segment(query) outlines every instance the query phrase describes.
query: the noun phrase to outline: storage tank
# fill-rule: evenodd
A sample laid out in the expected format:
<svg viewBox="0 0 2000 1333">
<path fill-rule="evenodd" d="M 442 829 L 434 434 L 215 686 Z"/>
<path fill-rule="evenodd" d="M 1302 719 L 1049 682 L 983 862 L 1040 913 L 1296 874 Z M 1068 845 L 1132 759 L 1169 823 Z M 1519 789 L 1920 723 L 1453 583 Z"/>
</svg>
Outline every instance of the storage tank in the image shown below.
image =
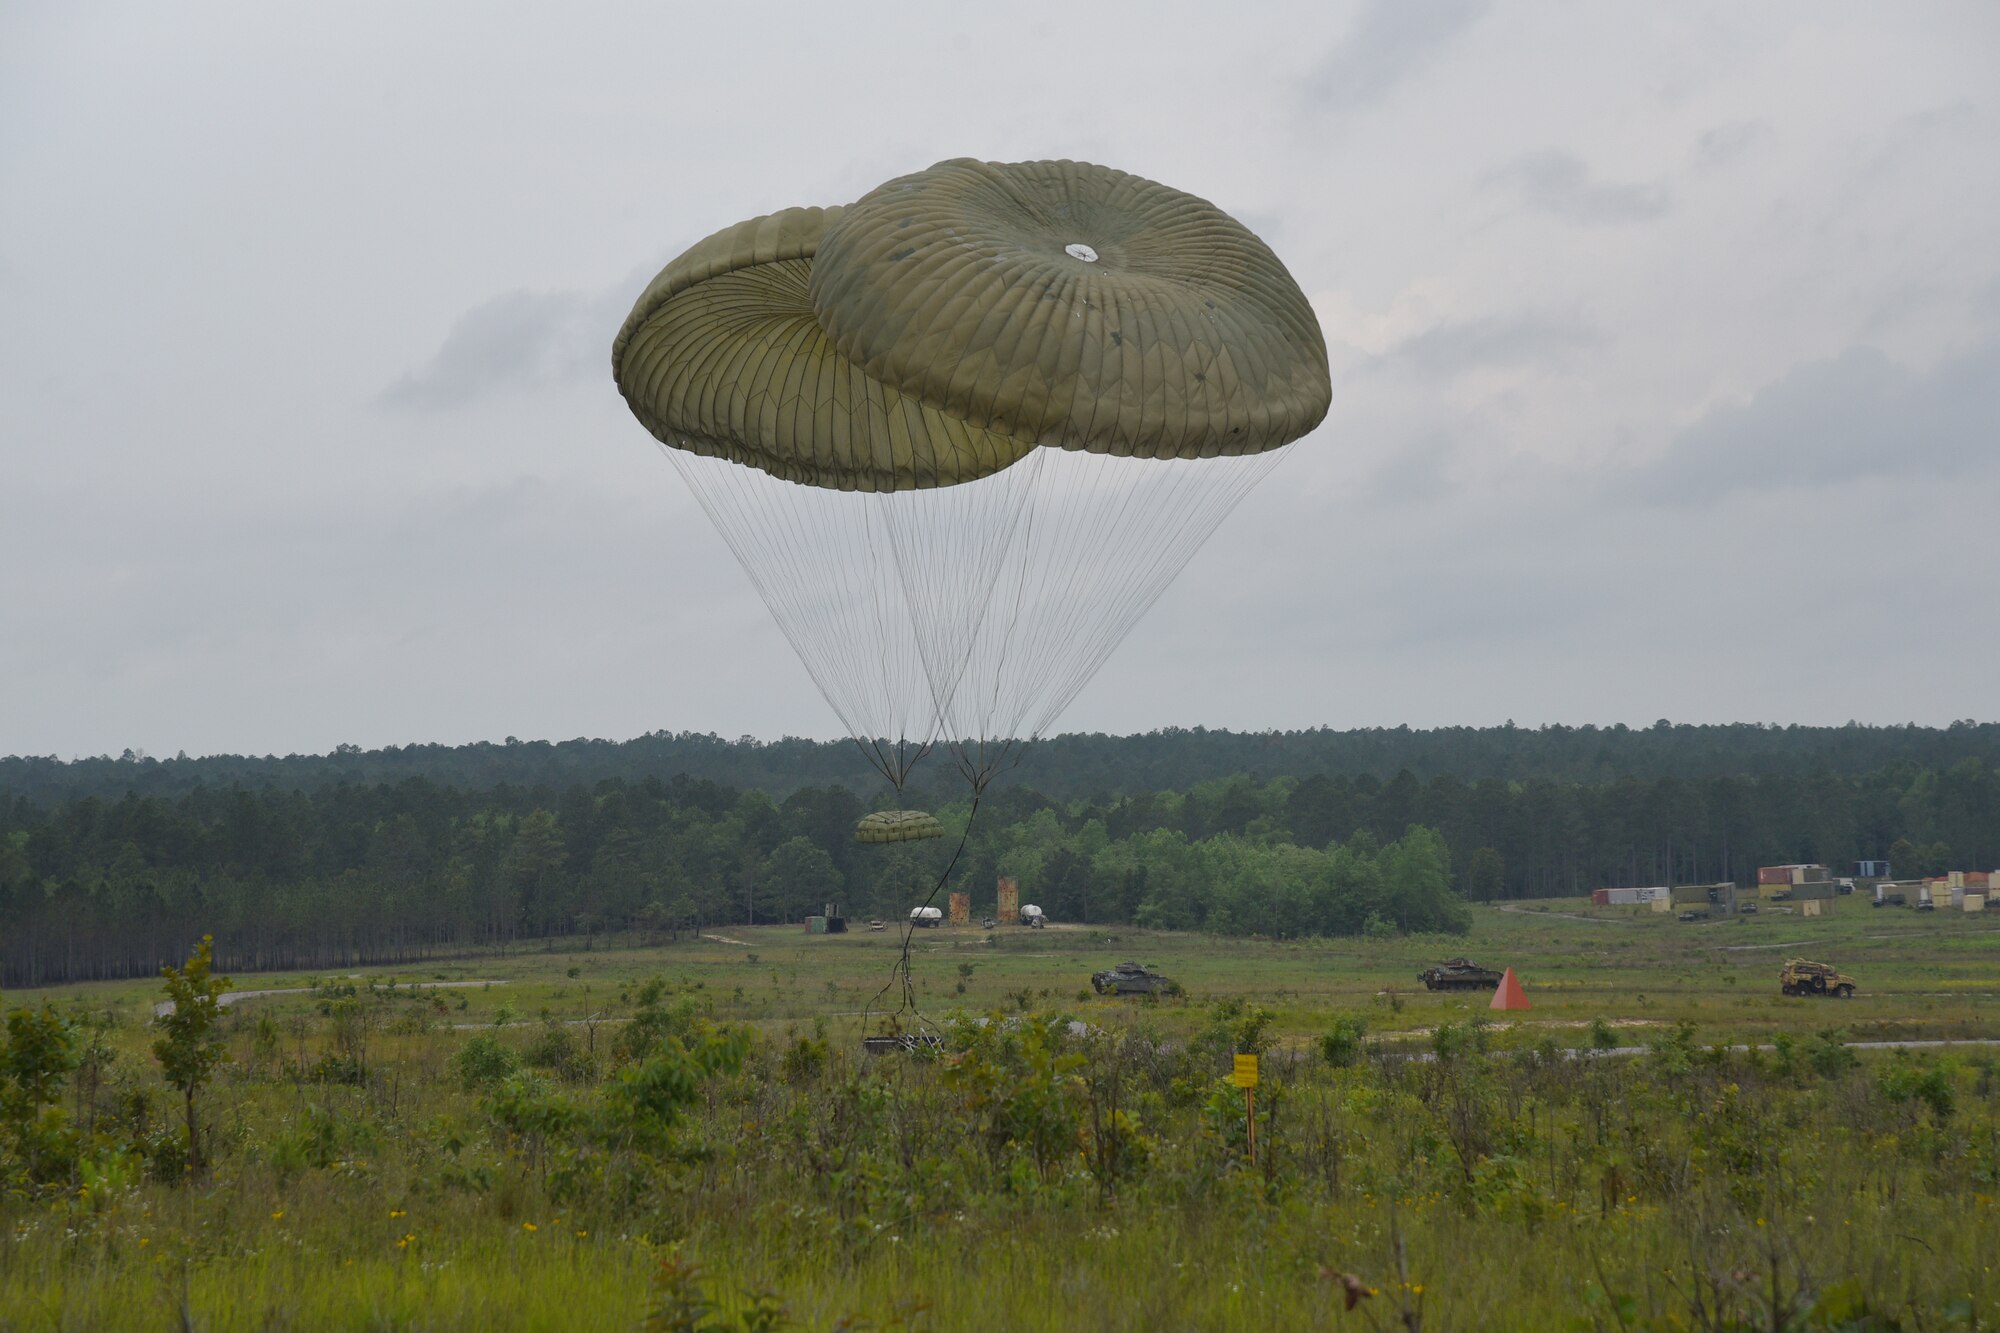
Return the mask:
<svg viewBox="0 0 2000 1333">
<path fill-rule="evenodd" d="M 936 907 L 920 906 L 911 909 L 909 919 L 913 926 L 930 927 L 940 926 L 944 918 L 944 912 Z"/>
</svg>

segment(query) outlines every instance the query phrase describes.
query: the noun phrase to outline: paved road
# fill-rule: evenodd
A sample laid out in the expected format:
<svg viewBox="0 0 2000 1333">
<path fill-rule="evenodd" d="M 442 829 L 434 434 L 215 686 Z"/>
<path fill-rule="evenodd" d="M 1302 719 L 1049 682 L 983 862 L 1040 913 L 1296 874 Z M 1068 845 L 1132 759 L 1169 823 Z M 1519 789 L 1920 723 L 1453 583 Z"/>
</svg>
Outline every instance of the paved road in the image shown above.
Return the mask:
<svg viewBox="0 0 2000 1333">
<path fill-rule="evenodd" d="M 2000 1038 L 1982 1039 L 1936 1039 L 1845 1042 L 1844 1046 L 1850 1049 L 1876 1050 L 1889 1049 L 1929 1049 L 1951 1047 L 2000 1047 Z M 1650 1053 L 1651 1048 L 1643 1046 L 1620 1046 L 1608 1048 L 1560 1048 L 1565 1059 L 1583 1059 L 1638 1056 Z M 1431 1062 L 1437 1058 L 1433 1051 L 1409 1052 L 1384 1050 L 1379 1053 L 1386 1058 Z M 1725 1048 L 1734 1052 L 1773 1051 L 1778 1048 L 1773 1044 L 1734 1044 Z"/>
<path fill-rule="evenodd" d="M 244 1000 L 274 996 L 311 996 L 312 990 L 306 987 L 250 990 L 235 990 L 224 993 L 218 1000 L 219 1007 L 230 1007 Z M 501 980 L 469 980 L 465 981 L 416 983 L 398 983 L 398 989 L 437 989 L 493 986 L 508 984 Z M 173 1012 L 175 1006 L 172 1000 L 157 1002 L 153 1008 L 154 1017 L 161 1017 Z"/>
</svg>

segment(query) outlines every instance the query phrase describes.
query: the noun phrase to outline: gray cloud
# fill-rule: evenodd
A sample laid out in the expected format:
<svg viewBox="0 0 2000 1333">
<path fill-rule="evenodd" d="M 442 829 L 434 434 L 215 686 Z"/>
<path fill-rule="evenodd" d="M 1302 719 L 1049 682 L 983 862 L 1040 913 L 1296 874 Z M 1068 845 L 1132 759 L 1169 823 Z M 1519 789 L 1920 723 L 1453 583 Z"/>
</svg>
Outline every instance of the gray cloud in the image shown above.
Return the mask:
<svg viewBox="0 0 2000 1333">
<path fill-rule="evenodd" d="M 1573 351 L 1603 342 L 1601 333 L 1576 321 L 1533 314 L 1513 316 L 1489 316 L 1438 325 L 1403 341 L 1384 355 L 1383 362 L 1406 365 L 1422 373 L 1449 377 L 1485 366 L 1511 365 L 1560 359 Z"/>
<path fill-rule="evenodd" d="M 1201 554 L 1064 722 L 1082 728 L 1758 716 L 1801 720 L 1990 714 L 2000 622 L 1963 612 L 2000 603 L 2000 564 L 1927 535 L 1988 531 L 2000 473 L 1981 461 L 1993 348 L 1933 370 L 1941 349 L 2000 335 L 2000 167 L 1979 32 L 1937 7 L 1690 4 L 1640 31 L 1618 6 L 1495 6 L 1447 0 L 1284 0 L 1253 22 L 1215 24 L 1212 5 L 1173 0 L 1149 21 L 1067 0 L 958 8 L 900 24 L 814 25 L 823 6 L 780 0 L 754 25 L 715 7 L 631 6 L 615 40 L 565 9 L 452 0 L 405 8 L 394 35 L 342 8 L 271 7 L 258 23 L 191 24 L 169 7 L 111 0 L 0 25 L 0 177 L 37 207 L 0 210 L 0 458 L 0 751 L 324 749 L 334 743 L 703 730 L 834 735 L 839 728 L 720 539 L 608 380 L 609 339 L 661 260 L 714 228 L 789 204 L 837 202 L 941 157 L 1086 156 L 1213 197 L 1269 239 L 1322 311 L 1340 376 L 1333 414 Z M 1952 623 L 1965 652 L 1895 642 L 1800 673 L 1781 656 L 1727 652 L 1759 635 L 1811 636 L 1893 601 L 1912 622 Z M 964 97 L 965 70 L 974 62 L 1012 71 L 1008 97 Z M 863 136 L 799 135 L 831 106 Z M 1742 401 L 1689 427 L 1733 383 Z M 661 51 L 700 51 L 661 79 Z"/>
<path fill-rule="evenodd" d="M 2000 318 L 2000 275 L 1996 275 L 1976 288 L 1972 296 L 1973 309 L 1982 316 Z"/>
<path fill-rule="evenodd" d="M 1916 373 L 1871 347 L 1853 347 L 1836 357 L 1802 364 L 1758 392 L 1747 404 L 1713 411 L 1680 435 L 1658 461 L 1623 478 L 1615 489 L 1637 497 L 1684 503 L 1710 500 L 1736 492 L 1824 486 L 1871 478 L 1907 477 L 1950 479 L 1992 467 L 1995 461 L 1996 429 L 2000 429 L 2000 340 L 1991 340 L 1927 372 Z"/>
<path fill-rule="evenodd" d="M 651 274 L 635 274 L 600 293 L 515 291 L 498 296 L 473 307 L 455 321 L 428 364 L 403 376 L 379 395 L 381 406 L 426 412 L 460 407 L 495 392 L 527 388 L 580 377 L 600 376 L 607 379 L 611 336 L 621 324 L 631 300 Z"/>
<path fill-rule="evenodd" d="M 1697 161 L 1702 168 L 1713 168 L 1721 166 L 1740 157 L 1768 135 L 1770 127 L 1762 120 L 1735 120 L 1715 126 L 1699 136 L 1696 146 Z"/>
<path fill-rule="evenodd" d="M 1585 163 L 1575 155 L 1562 150 L 1550 149 L 1526 154 L 1490 178 L 1492 182 L 1515 190 L 1528 205 L 1570 221 L 1598 225 L 1617 225 L 1655 220 L 1670 211 L 1671 199 L 1663 185 L 1654 184 L 1620 183 L 1598 180 Z"/>
<path fill-rule="evenodd" d="M 1404 506 L 1426 503 L 1450 494 L 1455 489 L 1446 471 L 1458 453 L 1449 437 L 1432 436 L 1406 445 L 1394 452 L 1388 460 L 1369 475 L 1366 489 L 1376 498 L 1391 505 Z"/>
<path fill-rule="evenodd" d="M 1357 109 L 1379 101 L 1434 60 L 1451 41 L 1477 21 L 1488 8 L 1486 0 L 1434 0 L 1428 3 L 1408 3 L 1404 0 L 1367 0 L 1343 39 L 1309 77 L 1304 88 L 1309 101 L 1320 107 L 1341 111 Z"/>
</svg>

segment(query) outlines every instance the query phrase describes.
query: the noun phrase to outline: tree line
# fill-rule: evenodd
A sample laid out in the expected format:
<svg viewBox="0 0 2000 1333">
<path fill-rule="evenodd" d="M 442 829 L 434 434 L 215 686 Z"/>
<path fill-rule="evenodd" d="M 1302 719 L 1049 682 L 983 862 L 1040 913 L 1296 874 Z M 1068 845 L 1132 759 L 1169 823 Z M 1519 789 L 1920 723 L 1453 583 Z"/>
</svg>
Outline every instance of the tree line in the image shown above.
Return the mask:
<svg viewBox="0 0 2000 1333">
<path fill-rule="evenodd" d="M 1372 777 L 1385 783 L 1406 770 L 1421 781 L 1442 777 L 1599 785 L 1627 777 L 1643 780 L 1829 774 L 1851 778 L 1902 764 L 1942 771 L 1966 759 L 2000 766 L 2000 724 L 1963 721 L 1946 727 L 1864 726 L 1688 725 L 1661 721 L 1646 728 L 1588 726 L 1314 729 L 1263 732 L 1170 728 L 1138 735 L 1069 734 L 1038 741 L 1001 785 L 1026 785 L 1057 800 L 1103 799 L 1255 773 L 1267 778 Z M 342 745 L 326 755 L 153 757 L 135 751 L 65 761 L 53 756 L 0 757 L 0 799 L 18 795 L 44 805 L 76 797 L 179 796 L 200 788 L 271 787 L 283 790 L 395 784 L 414 777 L 466 791 L 511 786 L 559 789 L 617 779 L 636 784 L 653 775 L 676 773 L 781 798 L 802 787 L 841 785 L 870 796 L 880 782 L 855 745 L 846 741 L 727 739 L 707 734 L 662 731 L 624 741 L 593 739 L 383 747 Z M 941 755 L 930 762 L 934 771 L 950 768 Z"/>
<path fill-rule="evenodd" d="M 422 779 L 284 791 L 239 785 L 168 795 L 80 796 L 45 805 L 18 796 L 0 806 L 0 985 L 151 974 L 214 933 L 217 966 L 236 971 L 402 963 L 478 946 L 626 930 L 663 938 L 706 924 L 795 921 L 833 901 L 855 916 L 899 916 L 934 893 L 966 890 L 990 912 L 996 877 L 1010 874 L 1053 919 L 1286 935 L 1463 929 L 1466 901 L 1581 893 L 1600 885 L 1748 881 L 1759 864 L 1892 858 L 1900 875 L 2000 866 L 2000 770 L 1968 758 L 1942 770 L 1899 764 L 1866 774 L 1629 778 L 1594 784 L 1431 776 L 1233 776 L 1126 796 L 1060 799 L 1020 785 L 988 792 L 976 816 L 947 786 L 928 795 L 948 834 L 946 840 L 870 847 L 851 840 L 864 801 L 844 784 L 796 787 L 781 798 L 686 775 L 559 786 L 457 788 Z M 949 885 L 938 878 L 960 836 L 966 842 Z"/>
</svg>

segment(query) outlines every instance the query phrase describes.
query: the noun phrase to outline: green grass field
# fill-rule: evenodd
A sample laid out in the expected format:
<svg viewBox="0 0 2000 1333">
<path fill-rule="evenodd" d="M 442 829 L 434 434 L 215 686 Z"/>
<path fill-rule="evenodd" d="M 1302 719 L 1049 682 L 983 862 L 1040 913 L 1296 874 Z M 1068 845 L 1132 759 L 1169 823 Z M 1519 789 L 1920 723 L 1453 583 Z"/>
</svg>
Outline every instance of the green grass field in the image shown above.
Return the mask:
<svg viewBox="0 0 2000 1333">
<path fill-rule="evenodd" d="M 1634 908 L 1594 908 L 1579 900 L 1531 901 L 1478 910 L 1470 936 L 1289 942 L 1075 926 L 1036 931 L 938 928 L 915 933 L 911 961 L 923 1016 L 940 1020 L 952 1009 L 1014 1009 L 1023 990 L 1038 1007 L 1060 1006 L 1091 1022 L 1114 1022 L 1136 1011 L 1168 1029 L 1212 1000 L 1239 998 L 1274 1010 L 1273 1032 L 1303 1041 L 1317 1035 L 1329 1013 L 1364 1012 L 1371 1032 L 1384 1040 L 1485 1009 L 1485 995 L 1427 993 L 1416 974 L 1445 957 L 1463 953 L 1490 967 L 1515 966 L 1534 1006 L 1522 1034 L 1604 1019 L 1638 1025 L 1694 1021 L 1701 1041 L 1768 1040 L 1770 1033 L 1841 1026 L 1860 1039 L 2000 1038 L 2000 912 L 1976 915 L 1880 909 L 1848 897 L 1819 920 L 1773 915 L 1694 924 Z M 836 1035 L 860 1035 L 869 1003 L 895 1008 L 896 991 L 882 998 L 902 942 L 900 930 L 814 937 L 795 927 L 732 926 L 650 949 L 634 939 L 461 958 L 400 970 L 373 968 L 311 976 L 275 973 L 236 977 L 237 990 L 307 989 L 314 980 L 451 985 L 445 994 L 452 1024 L 612 1018 L 629 1010 L 629 990 L 654 974 L 700 988 L 713 1018 L 773 1031 L 823 1017 Z M 1184 984 L 1189 1000 L 1155 1004 L 1098 998 L 1087 990 L 1090 973 L 1128 958 L 1154 965 Z M 1792 955 L 1832 962 L 1859 978 L 1860 993 L 1847 1003 L 1793 1001 L 1778 995 L 1777 970 Z M 112 1010 L 137 1023 L 159 997 L 157 981 L 59 987 L 14 997 Z M 296 1013 L 300 1002 L 277 996 L 242 1000 L 245 1012 Z"/>
<path fill-rule="evenodd" d="M 949 1034 L 948 1058 L 864 1057 L 858 1039 L 881 1025 L 899 932 L 811 936 L 796 928 L 721 928 L 678 944 L 519 951 L 333 977 L 241 976 L 225 1021 L 226 1059 L 203 1098 L 213 1168 L 183 1180 L 177 1103 L 149 1053 L 157 982 L 84 985 L 6 997 L 88 1021 L 98 1051 L 62 1090 L 38 1180 L 16 1160 L 0 1215 L 0 1328 L 640 1328 L 975 1328 L 1920 1328 L 1976 1326 L 2000 1319 L 2000 1047 L 1847 1054 L 1838 1041 L 2000 1040 L 2000 917 L 1880 909 L 1846 898 L 1818 921 L 1776 914 L 1717 924 L 1562 900 L 1479 909 L 1470 937 L 1287 942 L 1083 928 L 918 931 L 912 961 L 919 1009 L 894 1021 Z M 1416 972 L 1454 953 L 1519 971 L 1534 1009 L 1486 1025 L 1487 994 L 1428 994 Z M 1794 954 L 1835 963 L 1861 982 L 1851 1001 L 1782 998 L 1777 967 Z M 1187 994 L 1157 1001 L 1091 995 L 1088 974 L 1129 957 L 1165 970 Z M 1240 1095 L 1219 1079 L 1242 1046 L 1265 1051 L 1260 1162 L 1246 1163 Z M 1426 1061 L 1342 1056 L 1321 1038 L 1356 1019 L 1376 1052 L 1423 1053 Z M 1631 1058 L 1565 1060 L 1552 1047 L 1646 1046 Z M 501 1065 L 476 1078 L 463 1051 L 497 1039 Z M 952 1027 L 954 1014 L 1009 1016 L 1013 1023 Z M 1094 1034 L 1074 1039 L 1055 1020 L 1082 1019 Z M 1346 1274 L 1367 1294 L 1345 1312 Z"/>
</svg>

